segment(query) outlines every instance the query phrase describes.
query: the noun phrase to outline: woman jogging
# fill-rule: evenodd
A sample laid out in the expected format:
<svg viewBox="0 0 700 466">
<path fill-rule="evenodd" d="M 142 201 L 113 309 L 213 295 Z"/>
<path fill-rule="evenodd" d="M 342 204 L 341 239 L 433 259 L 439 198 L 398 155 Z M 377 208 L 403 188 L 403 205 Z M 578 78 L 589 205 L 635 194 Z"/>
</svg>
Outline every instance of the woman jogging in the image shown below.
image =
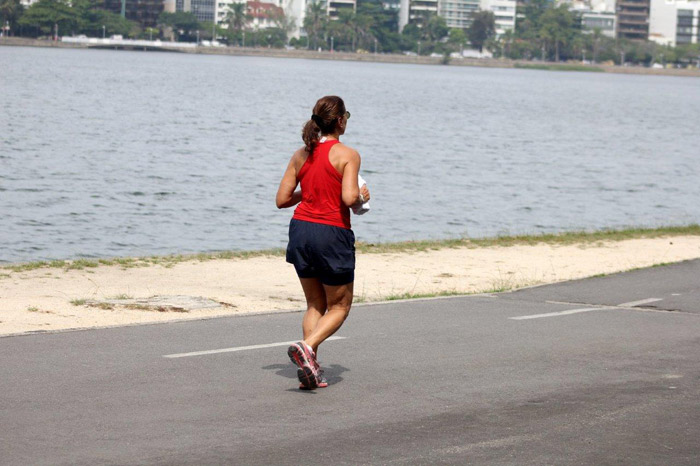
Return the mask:
<svg viewBox="0 0 700 466">
<path fill-rule="evenodd" d="M 319 345 L 338 330 L 348 316 L 353 298 L 355 259 L 354 235 L 350 223 L 350 206 L 369 200 L 370 194 L 366 186 L 358 187 L 358 176 L 361 160 L 358 152 L 340 142 L 339 137 L 344 134 L 350 117 L 341 98 L 336 96 L 326 96 L 317 101 L 310 120 L 303 126 L 302 137 L 305 145 L 294 153 L 280 183 L 276 198 L 277 208 L 286 208 L 299 204 L 290 223 L 286 260 L 294 266 L 307 300 L 307 310 L 302 320 L 303 340 L 289 346 L 288 354 L 293 363 L 297 365 L 300 388 L 313 389 L 328 385 L 316 357 Z M 295 191 L 299 183 L 302 190 Z"/>
</svg>

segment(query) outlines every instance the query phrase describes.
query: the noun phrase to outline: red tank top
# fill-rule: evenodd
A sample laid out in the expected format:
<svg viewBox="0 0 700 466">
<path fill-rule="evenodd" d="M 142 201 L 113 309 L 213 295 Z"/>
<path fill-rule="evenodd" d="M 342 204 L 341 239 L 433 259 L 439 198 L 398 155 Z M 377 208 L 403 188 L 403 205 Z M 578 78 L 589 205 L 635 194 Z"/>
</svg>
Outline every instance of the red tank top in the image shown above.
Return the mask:
<svg viewBox="0 0 700 466">
<path fill-rule="evenodd" d="M 298 175 L 302 193 L 302 200 L 295 210 L 293 218 L 305 221 L 335 226 L 347 229 L 351 229 L 349 208 L 342 202 L 342 176 L 330 162 L 329 153 L 332 147 L 340 141 L 337 140 L 329 140 L 318 143 L 312 154 L 308 156 Z"/>
</svg>

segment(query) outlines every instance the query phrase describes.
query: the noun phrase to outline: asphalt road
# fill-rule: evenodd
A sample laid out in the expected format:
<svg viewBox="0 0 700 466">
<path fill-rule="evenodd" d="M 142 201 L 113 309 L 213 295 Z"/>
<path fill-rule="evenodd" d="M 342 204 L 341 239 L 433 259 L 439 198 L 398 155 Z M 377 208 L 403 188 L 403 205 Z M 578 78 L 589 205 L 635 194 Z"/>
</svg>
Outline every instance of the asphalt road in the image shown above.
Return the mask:
<svg viewBox="0 0 700 466">
<path fill-rule="evenodd" d="M 198 321 L 0 338 L 0 464 L 367 464 L 700 465 L 700 259 L 675 265 L 494 295 L 357 306 L 335 340 L 324 343 L 319 354 L 332 385 L 312 392 L 298 390 L 295 369 L 287 360 L 285 342 L 299 338 L 301 313 L 292 313 L 222 318 Z"/>
</svg>

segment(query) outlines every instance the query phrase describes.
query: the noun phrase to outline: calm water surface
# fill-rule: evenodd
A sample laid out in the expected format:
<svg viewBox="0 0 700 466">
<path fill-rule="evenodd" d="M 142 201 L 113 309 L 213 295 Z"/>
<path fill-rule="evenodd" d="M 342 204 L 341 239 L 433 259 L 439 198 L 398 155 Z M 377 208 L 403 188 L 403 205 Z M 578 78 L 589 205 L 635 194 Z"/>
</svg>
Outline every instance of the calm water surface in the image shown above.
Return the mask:
<svg viewBox="0 0 700 466">
<path fill-rule="evenodd" d="M 0 239 L 0 261 L 13 262 L 55 258 L 100 257 L 276 247 L 284 246 L 291 210 L 277 211 L 273 198 L 291 152 L 301 145 L 300 130 L 317 98 L 328 93 L 342 95 L 352 115 L 344 142 L 358 149 L 363 157 L 362 172 L 372 188 L 372 213 L 352 220 L 357 237 L 364 242 L 548 232 L 615 227 L 700 223 L 700 126 L 700 79 L 533 71 L 152 53 L 0 47 Z"/>
</svg>

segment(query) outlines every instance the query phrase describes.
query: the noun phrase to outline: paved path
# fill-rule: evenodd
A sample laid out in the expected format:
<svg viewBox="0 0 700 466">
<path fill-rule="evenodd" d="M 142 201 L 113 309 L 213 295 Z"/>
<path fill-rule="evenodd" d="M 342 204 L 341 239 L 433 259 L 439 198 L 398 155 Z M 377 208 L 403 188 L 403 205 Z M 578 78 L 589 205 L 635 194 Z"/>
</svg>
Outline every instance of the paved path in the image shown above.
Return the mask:
<svg viewBox="0 0 700 466">
<path fill-rule="evenodd" d="M 225 318 L 191 322 L 0 338 L 0 464 L 499 464 L 565 464 L 698 465 L 700 459 L 700 260 L 635 272 L 530 289 L 494 296 L 479 296 L 358 306 L 335 340 L 323 344 L 320 355 L 332 386 L 311 392 L 298 391 L 294 369 L 287 360 L 284 342 L 296 339 L 302 315 L 295 313 Z"/>
</svg>

